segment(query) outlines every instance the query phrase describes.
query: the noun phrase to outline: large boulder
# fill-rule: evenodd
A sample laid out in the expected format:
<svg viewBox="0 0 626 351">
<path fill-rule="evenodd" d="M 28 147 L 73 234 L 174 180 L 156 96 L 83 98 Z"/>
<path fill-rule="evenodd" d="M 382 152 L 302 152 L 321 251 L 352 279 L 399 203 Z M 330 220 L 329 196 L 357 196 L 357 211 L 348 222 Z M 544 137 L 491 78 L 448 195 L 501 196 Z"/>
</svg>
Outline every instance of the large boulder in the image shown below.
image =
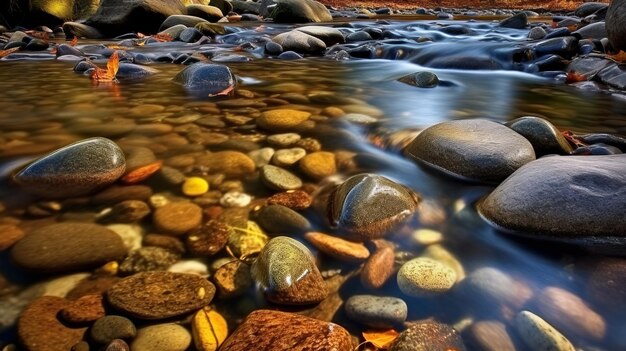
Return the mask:
<svg viewBox="0 0 626 351">
<path fill-rule="evenodd" d="M 626 0 L 613 0 L 609 7 L 606 18 L 606 29 L 610 43 L 615 50 L 626 50 Z"/>
<path fill-rule="evenodd" d="M 282 33 L 274 37 L 272 40 L 282 46 L 283 50 L 288 51 L 293 51 L 306 54 L 314 54 L 323 52 L 326 48 L 324 41 L 306 33 L 298 30 L 293 30 L 288 32 Z"/>
<path fill-rule="evenodd" d="M 501 124 L 483 119 L 448 121 L 430 127 L 421 132 L 405 149 L 405 153 L 409 158 L 442 171 L 450 175 L 469 180 L 487 183 L 499 183 L 514 172 L 518 168 L 535 159 L 535 155 L 532 144 L 521 135 Z"/>
<path fill-rule="evenodd" d="M 624 255 L 626 241 L 626 154 L 602 156 L 556 156 L 543 158 L 532 162 L 522 167 L 493 191 L 479 206 L 484 217 L 501 228 L 533 237 L 599 246 L 605 249 L 607 245 Z"/>
<path fill-rule="evenodd" d="M 220 95 L 226 95 L 233 91 L 236 83 L 235 77 L 227 66 L 216 64 L 211 64 L 200 62 L 189 66 L 183 70 L 174 77 L 174 81 L 183 85 L 185 89 L 194 94 L 209 96 Z"/>
<path fill-rule="evenodd" d="M 205 19 L 200 17 L 188 15 L 170 15 L 161 25 L 158 31 L 163 31 L 169 28 L 179 25 L 183 25 L 187 27 L 193 27 L 199 23 L 202 23 L 208 21 Z"/>
<path fill-rule="evenodd" d="M 332 22 L 332 17 L 328 9 L 322 4 L 313 0 L 279 0 L 274 10 L 272 11 L 271 16 L 276 23 L 297 23 L 320 22 Z"/>
</svg>

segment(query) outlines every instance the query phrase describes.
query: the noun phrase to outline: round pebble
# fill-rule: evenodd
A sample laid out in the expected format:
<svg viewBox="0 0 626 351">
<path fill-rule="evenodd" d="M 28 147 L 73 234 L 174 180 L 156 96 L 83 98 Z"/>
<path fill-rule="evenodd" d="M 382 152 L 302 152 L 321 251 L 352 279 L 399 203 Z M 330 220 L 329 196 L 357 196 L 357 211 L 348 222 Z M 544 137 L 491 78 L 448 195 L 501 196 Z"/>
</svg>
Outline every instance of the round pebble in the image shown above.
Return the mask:
<svg viewBox="0 0 626 351">
<path fill-rule="evenodd" d="M 192 339 L 190 332 L 185 328 L 177 324 L 169 323 L 163 324 L 154 325 L 143 328 L 138 331 L 137 335 L 130 345 L 133 351 L 184 351 L 190 346 Z"/>
<path fill-rule="evenodd" d="M 335 155 L 330 152 L 318 151 L 320 152 L 314 152 L 305 156 L 299 163 L 301 171 L 311 178 L 318 180 L 334 174 L 337 172 Z"/>
<path fill-rule="evenodd" d="M 237 191 L 231 191 L 224 194 L 220 199 L 220 204 L 225 207 L 244 207 L 248 206 L 251 202 L 253 198 L 248 194 Z"/>
<path fill-rule="evenodd" d="M 399 270 L 397 276 L 398 285 L 401 291 L 407 295 L 419 297 L 428 296 L 445 292 L 452 288 L 457 278 L 456 272 L 444 264 L 429 258 L 424 258 L 420 257 L 406 262 Z"/>
<path fill-rule="evenodd" d="M 569 340 L 553 327 L 541 318 L 538 316 L 528 311 L 522 311 L 516 315 L 514 323 L 516 329 L 524 342 L 533 350 L 568 351 L 574 351 L 575 349 Z"/>
<path fill-rule="evenodd" d="M 292 148 L 288 149 L 282 149 L 275 152 L 271 160 L 274 165 L 281 167 L 287 167 L 292 165 L 301 160 L 306 155 L 306 151 L 302 148 Z"/>
<path fill-rule="evenodd" d="M 363 324 L 373 328 L 387 329 L 403 323 L 407 319 L 408 308 L 406 303 L 401 299 L 394 297 L 382 297 L 371 295 L 352 295 L 346 302 L 345 308 L 348 318 L 355 322 Z"/>
<path fill-rule="evenodd" d="M 266 165 L 261 168 L 261 178 L 266 185 L 272 189 L 281 191 L 284 190 L 294 190 L 299 188 L 303 186 L 301 179 L 292 173 L 282 168 L 270 165 Z"/>
<path fill-rule="evenodd" d="M 205 194 L 209 189 L 209 183 L 205 179 L 198 177 L 190 177 L 185 180 L 182 186 L 182 191 L 185 195 L 190 196 L 197 196 Z"/>
<path fill-rule="evenodd" d="M 181 235 L 199 226 L 202 220 L 202 210 L 199 206 L 189 202 L 173 202 L 156 209 L 153 216 L 154 223 L 157 229 L 168 234 Z"/>
<path fill-rule="evenodd" d="M 134 338 L 137 332 L 135 325 L 127 318 L 116 315 L 107 315 L 95 321 L 90 331 L 90 335 L 93 341 L 100 344 L 107 344 L 116 339 L 130 340 Z"/>
<path fill-rule="evenodd" d="M 257 118 L 257 125 L 262 128 L 271 131 L 287 131 L 293 129 L 300 124 L 308 119 L 312 115 L 308 112 L 289 109 L 276 109 L 263 112 L 259 118 Z"/>
</svg>

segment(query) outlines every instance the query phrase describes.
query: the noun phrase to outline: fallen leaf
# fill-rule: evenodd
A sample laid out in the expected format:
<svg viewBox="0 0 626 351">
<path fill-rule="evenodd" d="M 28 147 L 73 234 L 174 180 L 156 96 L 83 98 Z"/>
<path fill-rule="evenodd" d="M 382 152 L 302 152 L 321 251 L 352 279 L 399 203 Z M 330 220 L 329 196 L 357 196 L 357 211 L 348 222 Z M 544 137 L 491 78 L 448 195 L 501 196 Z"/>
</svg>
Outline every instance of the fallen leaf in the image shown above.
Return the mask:
<svg viewBox="0 0 626 351">
<path fill-rule="evenodd" d="M 589 80 L 584 75 L 574 71 L 571 71 L 567 73 L 566 79 L 566 83 L 572 83 L 585 81 Z"/>
<path fill-rule="evenodd" d="M 74 36 L 74 37 L 70 43 L 70 47 L 71 45 L 72 47 L 77 45 L 78 41 L 78 37 Z"/>
<path fill-rule="evenodd" d="M 385 349 L 398 337 L 399 333 L 393 329 L 382 331 L 373 331 L 363 332 L 362 334 L 365 340 L 372 343 L 376 347 L 381 349 Z"/>
<path fill-rule="evenodd" d="M 232 92 L 234 91 L 234 87 L 232 86 L 230 86 L 225 89 L 217 93 L 213 94 L 208 94 L 208 97 L 223 96 L 227 96 Z"/>
<path fill-rule="evenodd" d="M 108 60 L 107 65 L 107 69 L 105 70 L 97 67 L 91 75 L 91 78 L 96 81 L 114 81 L 116 75 L 119 68 L 119 56 L 116 50 Z"/>
<path fill-rule="evenodd" d="M 625 52 L 622 50 L 620 50 L 617 54 L 611 55 L 608 57 L 615 61 L 621 63 L 625 63 L 626 61 L 626 52 Z"/>
<path fill-rule="evenodd" d="M 39 39 L 45 40 L 45 41 L 49 40 L 49 35 L 47 32 L 39 31 L 26 31 L 25 33 L 32 37 Z"/>
<path fill-rule="evenodd" d="M 17 47 L 16 47 L 0 51 L 0 58 L 2 58 L 9 55 L 10 54 L 19 50 L 21 48 Z"/>
<path fill-rule="evenodd" d="M 169 34 L 165 33 L 161 33 L 154 35 L 152 38 L 160 42 L 169 42 L 173 41 L 173 37 Z"/>
<path fill-rule="evenodd" d="M 563 131 L 562 134 L 566 140 L 576 147 L 584 147 L 589 146 L 570 131 Z"/>
<path fill-rule="evenodd" d="M 162 161 L 156 161 L 149 164 L 136 169 L 131 171 L 122 177 L 121 181 L 126 184 L 134 184 L 142 181 L 150 177 L 160 169 L 162 165 Z"/>
</svg>

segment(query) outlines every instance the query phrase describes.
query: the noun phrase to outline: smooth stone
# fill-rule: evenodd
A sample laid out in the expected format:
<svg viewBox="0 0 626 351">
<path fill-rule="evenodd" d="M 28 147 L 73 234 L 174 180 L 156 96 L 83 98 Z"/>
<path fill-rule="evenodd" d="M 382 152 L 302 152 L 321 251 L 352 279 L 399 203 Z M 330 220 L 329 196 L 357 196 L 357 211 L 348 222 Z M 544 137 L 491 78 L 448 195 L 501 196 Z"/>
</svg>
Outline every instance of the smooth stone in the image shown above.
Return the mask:
<svg viewBox="0 0 626 351">
<path fill-rule="evenodd" d="M 228 241 L 231 231 L 227 225 L 221 221 L 217 220 L 210 220 L 197 229 L 192 231 L 187 237 L 186 242 L 186 246 L 189 252 L 196 256 L 205 257 L 214 255 L 224 248 Z"/>
<path fill-rule="evenodd" d="M 213 280 L 217 288 L 219 298 L 231 298 L 243 295 L 249 287 L 253 285 L 253 281 L 251 275 L 249 265 L 239 260 L 235 260 L 227 263 L 218 268 L 214 275 Z"/>
<path fill-rule="evenodd" d="M 406 295 L 419 297 L 430 296 L 447 292 L 453 287 L 457 279 L 456 272 L 451 268 L 439 262 L 429 258 L 421 257 L 409 261 L 402 265 L 397 275 L 397 280 L 400 290 Z"/>
<path fill-rule="evenodd" d="M 158 247 L 152 247 L 146 246 L 130 253 L 119 266 L 120 275 L 126 276 L 141 272 L 154 271 L 162 271 L 166 270 L 180 259 L 179 255 L 172 252 L 170 250 Z"/>
<path fill-rule="evenodd" d="M 133 351 L 185 351 L 191 345 L 192 337 L 190 333 L 185 327 L 172 323 L 165 324 L 159 324 L 146 327 L 139 329 L 136 336 L 133 340 L 130 346 Z"/>
<path fill-rule="evenodd" d="M 115 233 L 100 225 L 85 223 L 64 222 L 45 226 L 31 231 L 11 249 L 11 259 L 22 268 L 39 272 L 62 272 L 93 268 L 108 262 L 120 259 L 126 255 L 127 251 L 121 238 Z"/>
<path fill-rule="evenodd" d="M 461 262 L 449 251 L 439 244 L 431 244 L 423 251 L 421 257 L 429 258 L 439 262 L 447 266 L 455 271 L 457 279 L 455 280 L 458 282 L 462 280 L 466 277 L 464 268 Z"/>
<path fill-rule="evenodd" d="M 523 29 L 527 27 L 528 25 L 528 17 L 526 13 L 524 12 L 520 12 L 516 14 L 503 20 L 499 23 L 499 26 L 505 28 L 519 29 Z"/>
<path fill-rule="evenodd" d="M 574 351 L 575 349 L 569 340 L 553 327 L 541 318 L 538 316 L 528 311 L 520 311 L 517 315 L 514 321 L 514 325 L 521 338 L 531 349 L 536 350 L 565 351 Z"/>
<path fill-rule="evenodd" d="M 467 334 L 468 344 L 474 346 L 478 349 L 486 351 L 515 351 L 517 350 L 513 341 L 507 330 L 506 325 L 498 321 L 480 321 L 473 323 L 467 330 Z"/>
<path fill-rule="evenodd" d="M 223 174 L 228 178 L 238 178 L 248 176 L 256 170 L 256 166 L 253 160 L 249 156 L 244 153 L 236 151 L 218 151 L 202 157 L 202 159 L 197 159 L 197 163 L 207 166 L 212 174 Z"/>
<path fill-rule="evenodd" d="M 541 27 L 534 27 L 529 31 L 528 36 L 528 38 L 531 40 L 539 40 L 544 38 L 547 34 L 547 32 Z"/>
<path fill-rule="evenodd" d="M 532 162 L 520 169 L 493 191 L 479 206 L 480 212 L 485 218 L 506 231 L 531 237 L 575 243 L 619 253 L 626 243 L 626 216 L 622 216 L 626 204 L 626 154 L 604 156 L 558 156 L 543 158 Z"/>
<path fill-rule="evenodd" d="M 304 26 L 296 29 L 297 30 L 305 33 L 315 37 L 323 41 L 327 46 L 331 46 L 337 44 L 341 44 L 345 43 L 345 38 L 342 32 L 335 28 L 331 28 L 323 26 Z"/>
<path fill-rule="evenodd" d="M 273 109 L 275 110 L 264 111 L 256 121 L 257 125 L 262 128 L 267 130 L 276 132 L 292 130 L 299 125 L 309 119 L 311 115 L 309 112 L 287 109 Z"/>
<path fill-rule="evenodd" d="M 217 35 L 222 35 L 226 33 L 224 26 L 220 24 L 214 24 L 206 22 L 202 22 L 193 27 L 198 30 L 204 35 L 210 37 L 214 37 Z M 225 1 L 223 1 L 227 3 L 229 2 Z"/>
<path fill-rule="evenodd" d="M 304 236 L 312 245 L 322 252 L 334 258 L 344 261 L 353 262 L 357 262 L 365 260 L 370 256 L 370 253 L 363 243 L 358 243 L 349 241 L 336 237 L 322 233 L 316 232 L 307 232 Z"/>
<path fill-rule="evenodd" d="M 306 155 L 306 151 L 301 148 L 291 148 L 289 149 L 281 149 L 276 151 L 273 156 L 272 161 L 273 164 L 280 167 L 288 167 L 296 163 L 302 159 Z"/>
<path fill-rule="evenodd" d="M 194 274 L 188 274 L 156 271 L 139 273 L 121 280 L 107 290 L 107 299 L 111 306 L 133 317 L 144 319 L 163 319 L 180 315 L 199 309 L 209 304 L 213 298 L 215 291 L 215 286 L 204 278 Z"/>
<path fill-rule="evenodd" d="M 102 0 L 95 14 L 87 20 L 86 24 L 97 28 L 108 35 L 112 36 L 132 32 L 152 33 L 156 32 L 160 25 L 169 15 L 185 14 L 185 8 L 182 2 L 178 0 Z"/>
<path fill-rule="evenodd" d="M 520 309 L 532 296 L 533 292 L 521 282 L 517 281 L 511 276 L 496 268 L 490 267 L 483 267 L 474 271 L 464 280 L 463 284 L 470 300 L 475 301 L 479 300 L 487 306 L 499 305 L 514 309 Z"/>
<path fill-rule="evenodd" d="M 599 10 L 606 8 L 608 6 L 606 3 L 596 2 L 586 2 L 578 6 L 574 12 L 575 16 L 583 18 L 588 16 L 598 11 Z"/>
<path fill-rule="evenodd" d="M 465 346 L 461 337 L 456 330 L 446 324 L 434 322 L 420 322 L 412 324 L 395 339 L 389 347 L 389 351 L 445 351 L 449 350 L 464 351 L 466 350 Z"/>
<path fill-rule="evenodd" d="M 310 207 L 312 203 L 313 199 L 309 194 L 304 191 L 300 190 L 294 190 L 278 193 L 273 195 L 267 199 L 267 205 L 281 205 L 297 211 L 304 210 Z"/>
<path fill-rule="evenodd" d="M 337 187 L 328 201 L 327 209 L 330 223 L 339 229 L 362 240 L 366 240 L 383 237 L 415 213 L 418 207 L 419 197 L 409 189 L 384 177 L 372 174 L 359 174 L 351 177 Z"/>
<path fill-rule="evenodd" d="M 108 344 L 104 350 L 105 351 L 130 351 L 130 347 L 128 345 L 124 340 L 119 339 L 115 339 Z M 89 350 L 84 350 L 87 351 Z"/>
<path fill-rule="evenodd" d="M 283 51 L 283 47 L 279 44 L 272 41 L 268 41 L 265 45 L 265 51 L 270 55 L 280 55 Z"/>
<path fill-rule="evenodd" d="M 96 28 L 83 23 L 71 22 L 65 22 L 62 27 L 65 34 L 67 38 L 74 38 L 72 37 L 91 39 L 100 39 L 104 37 L 102 33 Z"/>
<path fill-rule="evenodd" d="M 301 179 L 292 173 L 282 168 L 271 165 L 266 165 L 261 168 L 260 173 L 261 179 L 265 185 L 272 189 L 280 191 L 287 190 L 294 190 L 302 187 L 303 183 L 302 183 Z"/>
<path fill-rule="evenodd" d="M 81 57 L 84 56 L 84 53 L 78 49 L 74 47 L 67 44 L 59 44 L 61 45 L 57 45 L 57 52 L 56 54 L 57 58 L 60 56 L 68 55 L 72 55 Z"/>
<path fill-rule="evenodd" d="M 120 63 L 118 71 L 115 77 L 119 80 L 130 80 L 141 79 L 155 74 L 158 72 L 156 69 L 136 64 L 123 62 L 124 63 Z"/>
<path fill-rule="evenodd" d="M 605 22 L 601 21 L 603 22 L 598 22 L 587 25 L 573 32 L 572 34 L 582 39 L 591 39 L 600 40 L 607 37 L 606 27 Z"/>
<path fill-rule="evenodd" d="M 179 39 L 184 42 L 188 43 L 192 43 L 198 41 L 204 35 L 198 29 L 194 28 L 187 28 L 181 32 L 179 36 Z"/>
<path fill-rule="evenodd" d="M 358 31 L 348 34 L 346 37 L 346 42 L 350 43 L 373 40 L 370 34 L 366 32 L 362 31 Z"/>
<path fill-rule="evenodd" d="M 218 64 L 210 64 L 202 62 L 198 62 L 186 67 L 174 77 L 174 81 L 183 85 L 184 88 L 192 92 L 212 96 L 218 94 L 227 94 L 229 90 L 233 90 L 236 84 L 236 80 L 232 72 L 227 66 Z"/>
<path fill-rule="evenodd" d="M 136 328 L 132 321 L 125 317 L 114 315 L 107 315 L 95 321 L 90 330 L 90 335 L 92 340 L 99 344 L 108 344 L 116 339 L 131 340 L 136 336 L 137 332 Z"/>
<path fill-rule="evenodd" d="M 313 36 L 297 30 L 293 30 L 291 31 L 282 33 L 275 36 L 272 40 L 278 44 L 281 45 L 284 51 L 294 51 L 298 53 L 309 54 L 315 54 L 323 52 L 326 48 L 326 44 L 321 40 Z"/>
<path fill-rule="evenodd" d="M 251 268 L 252 276 L 261 286 L 268 301 L 283 305 L 304 305 L 318 303 L 327 297 L 328 293 L 323 279 L 315 263 L 313 255 L 303 244 L 289 237 L 279 236 L 270 240 L 261 251 Z"/>
<path fill-rule="evenodd" d="M 21 313 L 17 323 L 17 335 L 22 346 L 28 351 L 67 351 L 74 345 L 81 341 L 87 329 L 86 327 L 76 328 L 69 327 L 61 323 L 57 317 L 59 311 L 68 306 L 70 302 L 64 298 L 49 296 L 42 296 L 30 303 Z"/>
<path fill-rule="evenodd" d="M 29 41 L 24 50 L 29 51 L 40 51 L 47 50 L 49 46 L 48 42 L 41 39 L 31 39 L 33 40 Z"/>
<path fill-rule="evenodd" d="M 195 204 L 190 202 L 179 201 L 170 203 L 156 209 L 153 216 L 153 221 L 157 230 L 179 236 L 196 228 L 199 227 L 202 221 L 202 208 Z"/>
<path fill-rule="evenodd" d="M 174 41 L 175 41 L 180 39 L 180 35 L 184 30 L 188 28 L 186 25 L 182 24 L 177 24 L 172 26 L 171 26 L 163 30 L 160 30 L 157 34 L 164 37 L 170 37 L 168 38 Z"/>
<path fill-rule="evenodd" d="M 626 50 L 626 0 L 613 0 L 609 6 L 606 17 L 606 29 L 608 37 L 612 47 L 616 50 Z"/>
<path fill-rule="evenodd" d="M 253 198 L 251 195 L 237 191 L 229 191 L 223 195 L 220 199 L 220 204 L 224 207 L 246 207 L 252 202 Z"/>
<path fill-rule="evenodd" d="M 345 310 L 348 318 L 355 322 L 374 328 L 384 329 L 388 329 L 401 324 L 406 320 L 408 309 L 407 304 L 401 299 L 394 297 L 382 297 L 371 295 L 353 295 L 345 302 Z"/>
<path fill-rule="evenodd" d="M 505 125 L 526 138 L 532 145 L 537 157 L 549 154 L 568 154 L 572 152 L 573 148 L 556 127 L 551 123 L 543 118 L 530 116 L 520 117 L 506 123 Z"/>
<path fill-rule="evenodd" d="M 250 349 L 250 345 L 254 345 L 255 350 L 262 351 L 324 351 L 328 350 L 347 351 L 352 351 L 354 347 L 349 332 L 339 325 L 291 313 L 266 310 L 257 310 L 248 315 L 244 321 L 228 338 L 220 348 L 220 351 L 245 351 Z"/>
<path fill-rule="evenodd" d="M 233 11 L 233 6 L 231 2 L 226 0 L 212 0 L 210 1 L 209 2 L 210 6 L 213 6 L 219 8 L 223 14 L 228 14 Z"/>
<path fill-rule="evenodd" d="M 279 205 L 270 205 L 264 207 L 256 213 L 256 220 L 259 225 L 270 234 L 277 234 L 292 235 L 305 232 L 311 228 L 311 223 L 303 216 L 297 212 L 287 207 Z"/>
<path fill-rule="evenodd" d="M 300 160 L 299 165 L 300 170 L 307 176 L 313 179 L 318 180 L 328 177 L 337 173 L 336 158 L 334 153 L 322 151 L 309 153 Z"/>
<path fill-rule="evenodd" d="M 163 31 L 171 27 L 178 25 L 183 25 L 186 27 L 193 27 L 197 24 L 206 21 L 206 19 L 194 16 L 188 15 L 171 15 L 166 18 L 160 26 L 159 31 Z"/>
<path fill-rule="evenodd" d="M 436 74 L 427 71 L 423 71 L 407 75 L 398 79 L 398 81 L 420 88 L 434 88 L 439 84 L 439 80 Z"/>
<path fill-rule="evenodd" d="M 89 194 L 114 182 L 125 173 L 125 159 L 123 151 L 112 141 L 105 138 L 97 137 L 82 140 L 54 151 L 32 162 L 20 170 L 13 176 L 13 180 L 26 190 L 41 196 L 54 198 L 79 196 Z"/>
<path fill-rule="evenodd" d="M 282 134 L 274 134 L 267 137 L 267 141 L 270 145 L 278 147 L 288 147 L 292 145 L 301 140 L 301 136 L 296 133 L 284 133 Z"/>
<path fill-rule="evenodd" d="M 409 158 L 426 164 L 451 175 L 469 180 L 488 183 L 497 183 L 502 181 L 523 165 L 535 159 L 535 154 L 531 143 L 522 136 L 501 124 L 481 119 L 473 119 L 443 122 L 423 130 L 405 149 L 405 153 Z"/>
<path fill-rule="evenodd" d="M 178 273 L 194 274 L 198 275 L 202 277 L 207 277 L 210 275 L 206 264 L 200 261 L 194 260 L 182 260 L 170 266 L 168 270 L 169 272 Z"/>
<path fill-rule="evenodd" d="M 216 22 L 221 19 L 224 15 L 220 8 L 213 6 L 197 4 L 187 5 L 186 7 L 188 15 L 193 16 L 199 17 L 211 22 Z"/>
<path fill-rule="evenodd" d="M 362 285 L 367 288 L 373 290 L 381 288 L 392 277 L 395 272 L 395 253 L 393 249 L 390 245 L 382 245 L 384 246 L 377 247 L 375 252 L 368 258 L 363 267 L 360 278 Z"/>
<path fill-rule="evenodd" d="M 558 37 L 546 39 L 535 44 L 534 43 L 533 49 L 536 56 L 540 57 L 545 55 L 554 54 L 564 57 L 571 57 L 576 51 L 578 47 L 576 37 L 570 36 L 565 36 L 561 37 Z"/>
<path fill-rule="evenodd" d="M 332 22 L 332 17 L 328 9 L 322 4 L 313 0 L 280 0 L 270 15 L 276 23 L 297 23 L 320 22 Z"/>
</svg>

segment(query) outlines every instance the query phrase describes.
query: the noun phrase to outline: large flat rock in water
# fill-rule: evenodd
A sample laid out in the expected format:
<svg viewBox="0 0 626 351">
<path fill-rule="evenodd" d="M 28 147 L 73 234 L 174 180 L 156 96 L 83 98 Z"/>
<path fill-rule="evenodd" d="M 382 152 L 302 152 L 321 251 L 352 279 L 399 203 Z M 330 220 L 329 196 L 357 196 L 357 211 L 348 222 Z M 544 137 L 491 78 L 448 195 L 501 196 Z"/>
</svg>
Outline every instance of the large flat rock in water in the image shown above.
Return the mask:
<svg viewBox="0 0 626 351">
<path fill-rule="evenodd" d="M 557 156 L 543 158 L 532 162 L 521 168 L 494 190 L 479 206 L 483 216 L 501 228 L 539 238 L 573 242 L 618 251 L 626 246 L 626 154 L 602 156 Z"/>
<path fill-rule="evenodd" d="M 492 121 L 481 119 L 447 121 L 430 127 L 421 132 L 406 148 L 405 153 L 409 158 L 426 164 L 446 173 L 463 179 L 487 183 L 498 183 L 502 181 L 520 167 L 536 158 L 533 147 L 528 140 L 508 127 Z"/>
</svg>

